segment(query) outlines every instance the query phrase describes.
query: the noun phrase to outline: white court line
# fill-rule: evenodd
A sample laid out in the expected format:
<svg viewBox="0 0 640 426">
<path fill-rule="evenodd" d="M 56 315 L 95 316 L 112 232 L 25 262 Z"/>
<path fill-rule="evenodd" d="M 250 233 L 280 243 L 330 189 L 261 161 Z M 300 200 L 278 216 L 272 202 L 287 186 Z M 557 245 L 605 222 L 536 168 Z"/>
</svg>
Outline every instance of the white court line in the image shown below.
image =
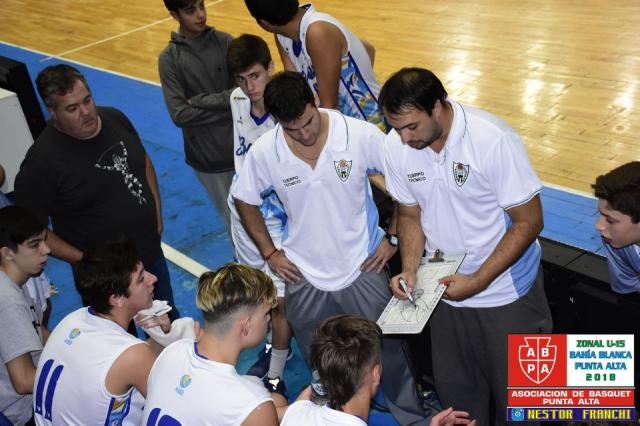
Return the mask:
<svg viewBox="0 0 640 426">
<path fill-rule="evenodd" d="M 162 241 L 161 246 L 163 251 L 166 258 L 176 265 L 197 277 L 200 277 L 204 272 L 211 271 L 211 269 L 203 265 L 182 253 L 167 244 Z"/>
<path fill-rule="evenodd" d="M 138 77 L 125 74 L 115 71 L 91 65 L 78 61 L 72 59 L 64 58 L 55 58 L 60 60 L 78 65 L 91 69 L 103 72 L 125 78 L 160 87 L 160 83 Z M 28 48 L 1 40 L 0 39 L 0 43 L 13 47 L 24 50 L 30 51 L 30 52 L 45 56 L 50 55 L 50 53 Z"/>
<path fill-rule="evenodd" d="M 562 191 L 592 199 L 597 199 L 594 194 L 581 191 L 559 185 L 557 185 L 549 183 L 542 181 L 543 185 L 550 188 Z"/>
<path fill-rule="evenodd" d="M 170 15 L 169 17 L 153 22 L 137 28 L 132 29 L 116 35 L 85 45 L 53 55 L 40 59 L 40 62 L 44 62 L 50 60 L 54 58 L 61 58 L 62 56 L 77 52 L 96 45 L 124 36 L 146 29 L 173 19 Z M 206 4 L 207 7 L 223 2 L 225 0 L 218 0 Z"/>
</svg>

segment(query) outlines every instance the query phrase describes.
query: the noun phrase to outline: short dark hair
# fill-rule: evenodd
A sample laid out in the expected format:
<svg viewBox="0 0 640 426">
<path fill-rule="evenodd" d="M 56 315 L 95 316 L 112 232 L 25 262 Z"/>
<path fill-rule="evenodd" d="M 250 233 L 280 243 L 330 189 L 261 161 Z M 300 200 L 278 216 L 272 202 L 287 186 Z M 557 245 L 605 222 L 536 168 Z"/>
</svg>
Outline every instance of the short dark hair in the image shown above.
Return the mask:
<svg viewBox="0 0 640 426">
<path fill-rule="evenodd" d="M 607 201 L 611 208 L 631 217 L 633 223 L 640 223 L 640 161 L 634 161 L 625 164 L 614 169 L 603 175 L 598 176 L 595 182 L 592 186 L 596 197 Z"/>
<path fill-rule="evenodd" d="M 273 59 L 272 58 L 267 43 L 261 37 L 250 34 L 244 34 L 230 42 L 227 53 L 227 62 L 230 74 L 234 76 L 246 70 L 255 64 L 263 65 L 266 70 Z"/>
<path fill-rule="evenodd" d="M 85 252 L 82 259 L 75 267 L 75 281 L 76 287 L 84 302 L 92 307 L 97 313 L 108 314 L 113 307 L 108 303 L 111 295 L 128 297 L 131 280 L 131 274 L 135 272 L 138 264 L 142 261 L 134 242 L 127 238 L 121 238 L 91 247 Z"/>
<path fill-rule="evenodd" d="M 379 95 L 379 103 L 385 112 L 394 114 L 398 113 L 407 108 L 412 107 L 425 112 L 430 116 L 437 100 L 444 104 L 448 95 L 442 83 L 434 73 L 429 70 L 421 68 L 403 68 L 392 75 L 384 84 Z"/>
<path fill-rule="evenodd" d="M 201 0 L 163 0 L 165 6 L 168 11 L 178 13 L 179 9 L 183 9 L 189 7 L 195 3 L 199 2 Z"/>
<path fill-rule="evenodd" d="M 298 11 L 299 5 L 298 0 L 245 0 L 245 3 L 251 15 L 258 21 L 263 20 L 272 25 L 281 26 L 286 24 L 291 21 Z"/>
<path fill-rule="evenodd" d="M 381 363 L 382 339 L 382 333 L 377 324 L 361 316 L 349 315 L 333 316 L 326 320 L 316 329 L 311 348 L 310 360 L 313 368 L 317 370 L 331 406 L 336 409 L 344 406 L 357 392 L 362 385 L 367 372 L 376 364 Z"/>
<path fill-rule="evenodd" d="M 17 251 L 18 245 L 22 244 L 27 240 L 42 233 L 47 227 L 47 223 L 29 210 L 23 207 L 17 206 L 7 206 L 0 209 L 0 247 L 7 247 L 13 251 Z"/>
<path fill-rule="evenodd" d="M 279 121 L 288 122 L 292 121 L 302 116 L 308 104 L 314 105 L 314 95 L 306 80 L 300 73 L 291 71 L 285 71 L 276 74 L 265 87 L 264 97 L 265 109 L 275 118 Z"/>
<path fill-rule="evenodd" d="M 38 92 L 44 104 L 48 107 L 54 108 L 56 105 L 53 96 L 63 96 L 70 92 L 77 81 L 80 80 L 90 93 L 90 89 L 86 80 L 80 71 L 73 67 L 65 64 L 60 64 L 47 67 L 40 72 L 36 79 L 36 84 Z"/>
<path fill-rule="evenodd" d="M 196 305 L 202 312 L 207 325 L 213 327 L 218 335 L 225 335 L 231 329 L 231 325 L 235 320 L 235 314 L 244 310 L 254 310 L 262 303 L 267 303 L 274 307 L 277 302 L 277 290 L 271 278 L 265 273 L 245 265 L 230 263 L 223 266 L 214 272 L 206 272 L 200 277 L 196 294 Z"/>
</svg>

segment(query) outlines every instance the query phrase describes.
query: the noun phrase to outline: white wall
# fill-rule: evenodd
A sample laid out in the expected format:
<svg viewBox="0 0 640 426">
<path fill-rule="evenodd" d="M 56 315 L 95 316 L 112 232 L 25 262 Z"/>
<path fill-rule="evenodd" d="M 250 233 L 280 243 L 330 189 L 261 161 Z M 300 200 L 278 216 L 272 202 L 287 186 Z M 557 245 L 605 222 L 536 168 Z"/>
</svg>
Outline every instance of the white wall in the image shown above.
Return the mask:
<svg viewBox="0 0 640 426">
<path fill-rule="evenodd" d="M 15 93 L 0 88 L 0 162 L 6 173 L 6 179 L 0 190 L 5 193 L 13 191 L 15 177 L 28 149 L 32 145 L 33 141 L 28 125 L 18 99 Z"/>
</svg>

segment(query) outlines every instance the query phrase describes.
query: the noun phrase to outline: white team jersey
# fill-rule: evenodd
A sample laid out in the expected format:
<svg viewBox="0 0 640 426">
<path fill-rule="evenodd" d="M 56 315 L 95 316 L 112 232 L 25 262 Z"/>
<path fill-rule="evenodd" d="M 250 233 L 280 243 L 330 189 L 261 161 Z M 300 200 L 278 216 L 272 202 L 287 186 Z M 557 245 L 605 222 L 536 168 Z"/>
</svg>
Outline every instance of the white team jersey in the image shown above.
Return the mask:
<svg viewBox="0 0 640 426">
<path fill-rule="evenodd" d="M 419 204 L 421 211 L 421 223 L 426 239 L 426 249 L 431 255 L 437 248 L 451 254 L 467 252 L 459 272 L 465 274 L 473 274 L 490 255 L 511 225 L 508 209 L 528 202 L 541 191 L 541 183 L 528 160 L 525 148 L 518 134 L 504 121 L 485 111 L 460 105 L 450 100 L 453 110 L 453 121 L 445 146 L 438 155 L 430 147 L 418 151 L 403 144 L 397 132 L 391 131 L 386 140 L 385 167 L 387 189 L 398 202 L 407 205 Z M 540 246 L 536 240 L 513 265 L 495 279 L 488 288 L 476 295 L 461 302 L 444 301 L 454 306 L 479 307 L 501 306 L 513 302 L 525 294 L 535 282 L 540 260 Z"/>
<path fill-rule="evenodd" d="M 359 276 L 361 263 L 376 250 L 385 233 L 378 227 L 378 213 L 372 197 L 368 174 L 382 172 L 384 134 L 372 124 L 345 116 L 334 110 L 320 109 L 321 113 L 328 114 L 329 120 L 328 138 L 314 169 L 293 154 L 287 145 L 280 125 L 263 135 L 250 151 L 236 184 L 232 191 L 233 196 L 249 204 L 259 206 L 262 201 L 261 194 L 274 189 L 284 206 L 288 221 L 286 232 L 282 239 L 282 245 L 287 255 L 310 283 L 321 290 L 336 291 L 346 287 Z"/>
<path fill-rule="evenodd" d="M 347 42 L 347 52 L 342 58 L 338 95 L 339 107 L 340 111 L 346 115 L 373 123 L 382 131 L 387 131 L 383 113 L 380 108 L 377 101 L 380 90 L 380 86 L 375 77 L 370 59 L 360 39 L 353 34 L 339 21 L 328 14 L 317 12 L 311 3 L 301 7 L 307 9 L 302 18 L 300 26 L 299 43 L 282 35 L 277 35 L 278 41 L 297 70 L 306 78 L 315 94 L 319 94 L 315 70 L 307 50 L 306 37 L 309 26 L 315 22 L 322 21 L 335 25 L 343 34 Z"/>
<path fill-rule="evenodd" d="M 116 360 L 126 349 L 145 342 L 133 336 L 113 321 L 91 314 L 88 308 L 81 308 L 66 316 L 52 332 L 40 357 L 34 383 L 33 399 L 36 425 L 139 425 L 142 415 L 143 398 L 137 390 L 133 388 L 123 395 L 112 395 L 105 387 L 106 376 Z"/>
<path fill-rule="evenodd" d="M 251 112 L 251 102 L 239 86 L 232 91 L 230 98 L 230 102 L 233 120 L 234 140 L 234 163 L 236 174 L 240 170 L 244 162 L 245 157 L 254 142 L 263 134 L 275 126 L 275 122 L 268 112 L 262 117 L 255 117 Z"/>
<path fill-rule="evenodd" d="M 320 406 L 310 401 L 302 400 L 294 403 L 288 407 L 280 425 L 283 426 L 297 426 L 301 425 L 308 426 L 365 426 L 368 424 L 360 418 L 340 411 L 334 410 L 326 406 Z"/>
<path fill-rule="evenodd" d="M 236 173 L 231 188 L 233 188 L 237 179 L 237 175 L 241 169 L 246 155 L 251 147 L 260 136 L 275 126 L 275 120 L 267 113 L 264 117 L 258 118 L 251 115 L 251 101 L 240 88 L 236 88 L 230 95 L 230 101 L 234 126 L 234 162 Z M 238 262 L 269 273 L 278 287 L 279 296 L 284 296 L 284 284 L 278 277 L 271 273 L 254 242 L 245 230 L 240 220 L 230 191 L 228 202 L 231 213 L 231 233 Z M 261 212 L 270 235 L 275 245 L 279 248 L 281 243 L 281 238 L 286 226 L 286 217 L 282 204 L 274 190 L 263 194 L 263 201 L 260 207 Z"/>
<path fill-rule="evenodd" d="M 259 379 L 252 376 L 240 376 L 232 365 L 209 360 L 197 353 L 197 343 L 192 340 L 185 339 L 176 342 L 167 347 L 158 357 L 151 370 L 148 382 L 147 398 L 144 410 L 143 425 L 150 426 L 170 425 L 175 426 L 205 425 L 226 426 L 240 425 L 255 408 L 264 403 L 273 400 Z"/>
</svg>

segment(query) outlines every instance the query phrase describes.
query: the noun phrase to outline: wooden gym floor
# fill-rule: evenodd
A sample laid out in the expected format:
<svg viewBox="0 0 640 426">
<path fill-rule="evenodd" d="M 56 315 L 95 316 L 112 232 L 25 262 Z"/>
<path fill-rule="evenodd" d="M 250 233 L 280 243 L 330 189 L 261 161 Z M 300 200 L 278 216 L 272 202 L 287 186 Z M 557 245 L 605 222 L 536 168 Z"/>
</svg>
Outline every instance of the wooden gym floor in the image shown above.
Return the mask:
<svg viewBox="0 0 640 426">
<path fill-rule="evenodd" d="M 595 177 L 618 165 L 640 157 L 640 144 L 636 141 L 640 131 L 639 89 L 640 79 L 640 3 L 634 0 L 609 1 L 526 0 L 517 2 L 509 0 L 434 0 L 430 1 L 406 0 L 366 2 L 359 0 L 317 0 L 314 5 L 320 10 L 334 15 L 361 37 L 373 43 L 377 50 L 375 69 L 381 83 L 395 70 L 405 66 L 421 66 L 433 70 L 443 81 L 451 96 L 467 104 L 484 108 L 506 119 L 524 138 L 530 158 L 542 180 L 549 184 L 588 193 Z M 160 0 L 123 1 L 119 0 L 3 0 L 0 4 L 0 41 L 158 83 L 156 60 L 176 26 Z M 272 37 L 260 29 L 248 13 L 242 0 L 218 0 L 207 3 L 209 24 L 235 35 L 247 32 L 264 36 L 275 53 Z"/>
</svg>

